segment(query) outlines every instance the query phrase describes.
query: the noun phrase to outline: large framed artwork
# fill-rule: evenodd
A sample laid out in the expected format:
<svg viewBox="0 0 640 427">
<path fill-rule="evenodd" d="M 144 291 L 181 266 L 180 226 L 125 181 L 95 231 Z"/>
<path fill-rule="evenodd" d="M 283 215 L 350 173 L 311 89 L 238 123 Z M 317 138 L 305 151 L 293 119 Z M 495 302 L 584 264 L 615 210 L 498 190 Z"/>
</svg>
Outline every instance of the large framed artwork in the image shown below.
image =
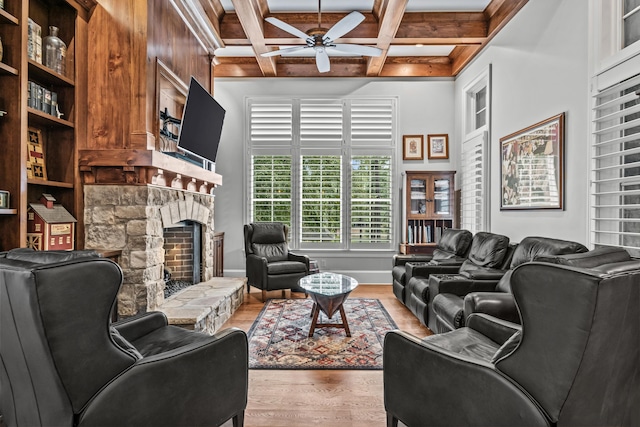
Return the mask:
<svg viewBox="0 0 640 427">
<path fill-rule="evenodd" d="M 563 209 L 564 163 L 563 153 L 564 149 L 564 128 L 565 114 L 561 113 L 500 139 L 501 149 L 501 210 L 550 209 Z"/>
</svg>

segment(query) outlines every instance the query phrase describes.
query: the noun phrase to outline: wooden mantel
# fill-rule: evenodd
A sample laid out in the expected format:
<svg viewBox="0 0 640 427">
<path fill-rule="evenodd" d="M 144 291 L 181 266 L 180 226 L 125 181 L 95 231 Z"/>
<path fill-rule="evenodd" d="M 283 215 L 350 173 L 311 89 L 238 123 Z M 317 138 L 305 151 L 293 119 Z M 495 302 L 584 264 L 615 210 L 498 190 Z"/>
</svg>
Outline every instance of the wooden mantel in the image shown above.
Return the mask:
<svg viewBox="0 0 640 427">
<path fill-rule="evenodd" d="M 155 150 L 129 149 L 105 149 L 101 150 L 79 150 L 79 164 L 84 184 L 91 184 L 95 183 L 104 184 L 122 183 L 143 185 L 151 183 L 151 177 L 161 168 L 169 183 L 177 174 L 181 174 L 184 185 L 194 177 L 199 183 L 206 182 L 211 185 L 222 185 L 222 176 L 214 172 L 206 170 L 198 166 Z"/>
</svg>

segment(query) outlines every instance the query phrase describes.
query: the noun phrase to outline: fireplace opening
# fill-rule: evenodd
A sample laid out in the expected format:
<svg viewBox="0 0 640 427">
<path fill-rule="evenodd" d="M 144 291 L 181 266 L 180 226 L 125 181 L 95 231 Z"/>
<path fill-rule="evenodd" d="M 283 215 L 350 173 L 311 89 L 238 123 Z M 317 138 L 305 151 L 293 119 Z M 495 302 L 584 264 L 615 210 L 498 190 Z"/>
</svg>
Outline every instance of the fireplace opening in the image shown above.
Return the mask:
<svg viewBox="0 0 640 427">
<path fill-rule="evenodd" d="M 202 261 L 202 246 L 201 225 L 193 221 L 183 221 L 163 230 L 164 239 L 164 250 L 165 254 L 164 273 L 164 298 L 168 298 L 171 295 L 177 292 L 201 281 L 202 271 L 201 272 Z"/>
</svg>

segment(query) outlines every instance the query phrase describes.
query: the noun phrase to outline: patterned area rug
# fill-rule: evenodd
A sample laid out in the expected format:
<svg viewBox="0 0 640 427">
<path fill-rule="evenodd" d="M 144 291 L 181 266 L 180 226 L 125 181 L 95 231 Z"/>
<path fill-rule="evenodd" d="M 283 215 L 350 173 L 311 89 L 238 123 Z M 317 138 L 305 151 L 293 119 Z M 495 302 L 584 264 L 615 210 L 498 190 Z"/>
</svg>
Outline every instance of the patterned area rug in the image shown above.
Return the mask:
<svg viewBox="0 0 640 427">
<path fill-rule="evenodd" d="M 378 299 L 368 299 L 349 298 L 343 303 L 352 337 L 347 337 L 343 328 L 316 328 L 313 337 L 309 338 L 308 333 L 312 320 L 310 316 L 313 303 L 310 299 L 269 299 L 249 331 L 249 368 L 254 369 L 382 369 L 382 355 L 384 335 L 389 331 L 398 328 Z M 321 312 L 317 323 L 341 323 L 340 313 L 336 312 L 331 320 Z"/>
</svg>

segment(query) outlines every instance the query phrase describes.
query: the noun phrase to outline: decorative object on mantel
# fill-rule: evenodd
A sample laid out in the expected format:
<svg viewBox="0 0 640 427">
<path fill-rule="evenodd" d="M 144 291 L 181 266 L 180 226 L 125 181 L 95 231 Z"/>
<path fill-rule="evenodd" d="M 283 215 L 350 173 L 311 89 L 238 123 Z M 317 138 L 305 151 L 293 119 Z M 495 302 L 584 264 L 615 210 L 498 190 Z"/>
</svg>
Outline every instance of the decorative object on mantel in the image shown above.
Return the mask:
<svg viewBox="0 0 640 427">
<path fill-rule="evenodd" d="M 448 134 L 434 134 L 427 136 L 428 155 L 428 159 L 449 159 L 449 153 Z"/>
<path fill-rule="evenodd" d="M 189 183 L 188 181 L 187 188 L 185 188 L 189 191 L 193 191 L 193 192 L 197 191 L 198 187 L 197 186 L 196 179 L 194 178 L 193 177 Z"/>
<path fill-rule="evenodd" d="M 163 176 L 163 171 L 162 169 L 158 169 L 156 175 L 155 173 L 152 177 L 151 184 L 157 185 L 160 186 L 166 186 L 166 179 L 164 175 Z"/>
<path fill-rule="evenodd" d="M 29 178 L 37 178 L 47 180 L 47 176 L 44 149 L 44 142 L 42 138 L 42 133 L 39 129 L 33 128 L 28 128 L 28 138 L 27 145 L 28 143 L 27 176 Z"/>
<path fill-rule="evenodd" d="M 10 191 L 0 190 L 0 209 L 8 209 L 10 206 Z"/>
<path fill-rule="evenodd" d="M 423 135 L 403 135 L 403 160 L 424 160 L 424 152 L 423 148 L 424 142 Z"/>
<path fill-rule="evenodd" d="M 183 189 L 183 185 L 181 177 L 181 174 L 176 174 L 176 177 L 172 180 L 171 185 L 172 188 L 180 189 L 182 190 Z"/>
<path fill-rule="evenodd" d="M 49 194 L 43 193 L 39 203 L 31 203 L 27 211 L 27 247 L 37 250 L 74 250 L 75 228 L 76 219 L 61 205 L 53 203 L 57 200 Z"/>
</svg>

